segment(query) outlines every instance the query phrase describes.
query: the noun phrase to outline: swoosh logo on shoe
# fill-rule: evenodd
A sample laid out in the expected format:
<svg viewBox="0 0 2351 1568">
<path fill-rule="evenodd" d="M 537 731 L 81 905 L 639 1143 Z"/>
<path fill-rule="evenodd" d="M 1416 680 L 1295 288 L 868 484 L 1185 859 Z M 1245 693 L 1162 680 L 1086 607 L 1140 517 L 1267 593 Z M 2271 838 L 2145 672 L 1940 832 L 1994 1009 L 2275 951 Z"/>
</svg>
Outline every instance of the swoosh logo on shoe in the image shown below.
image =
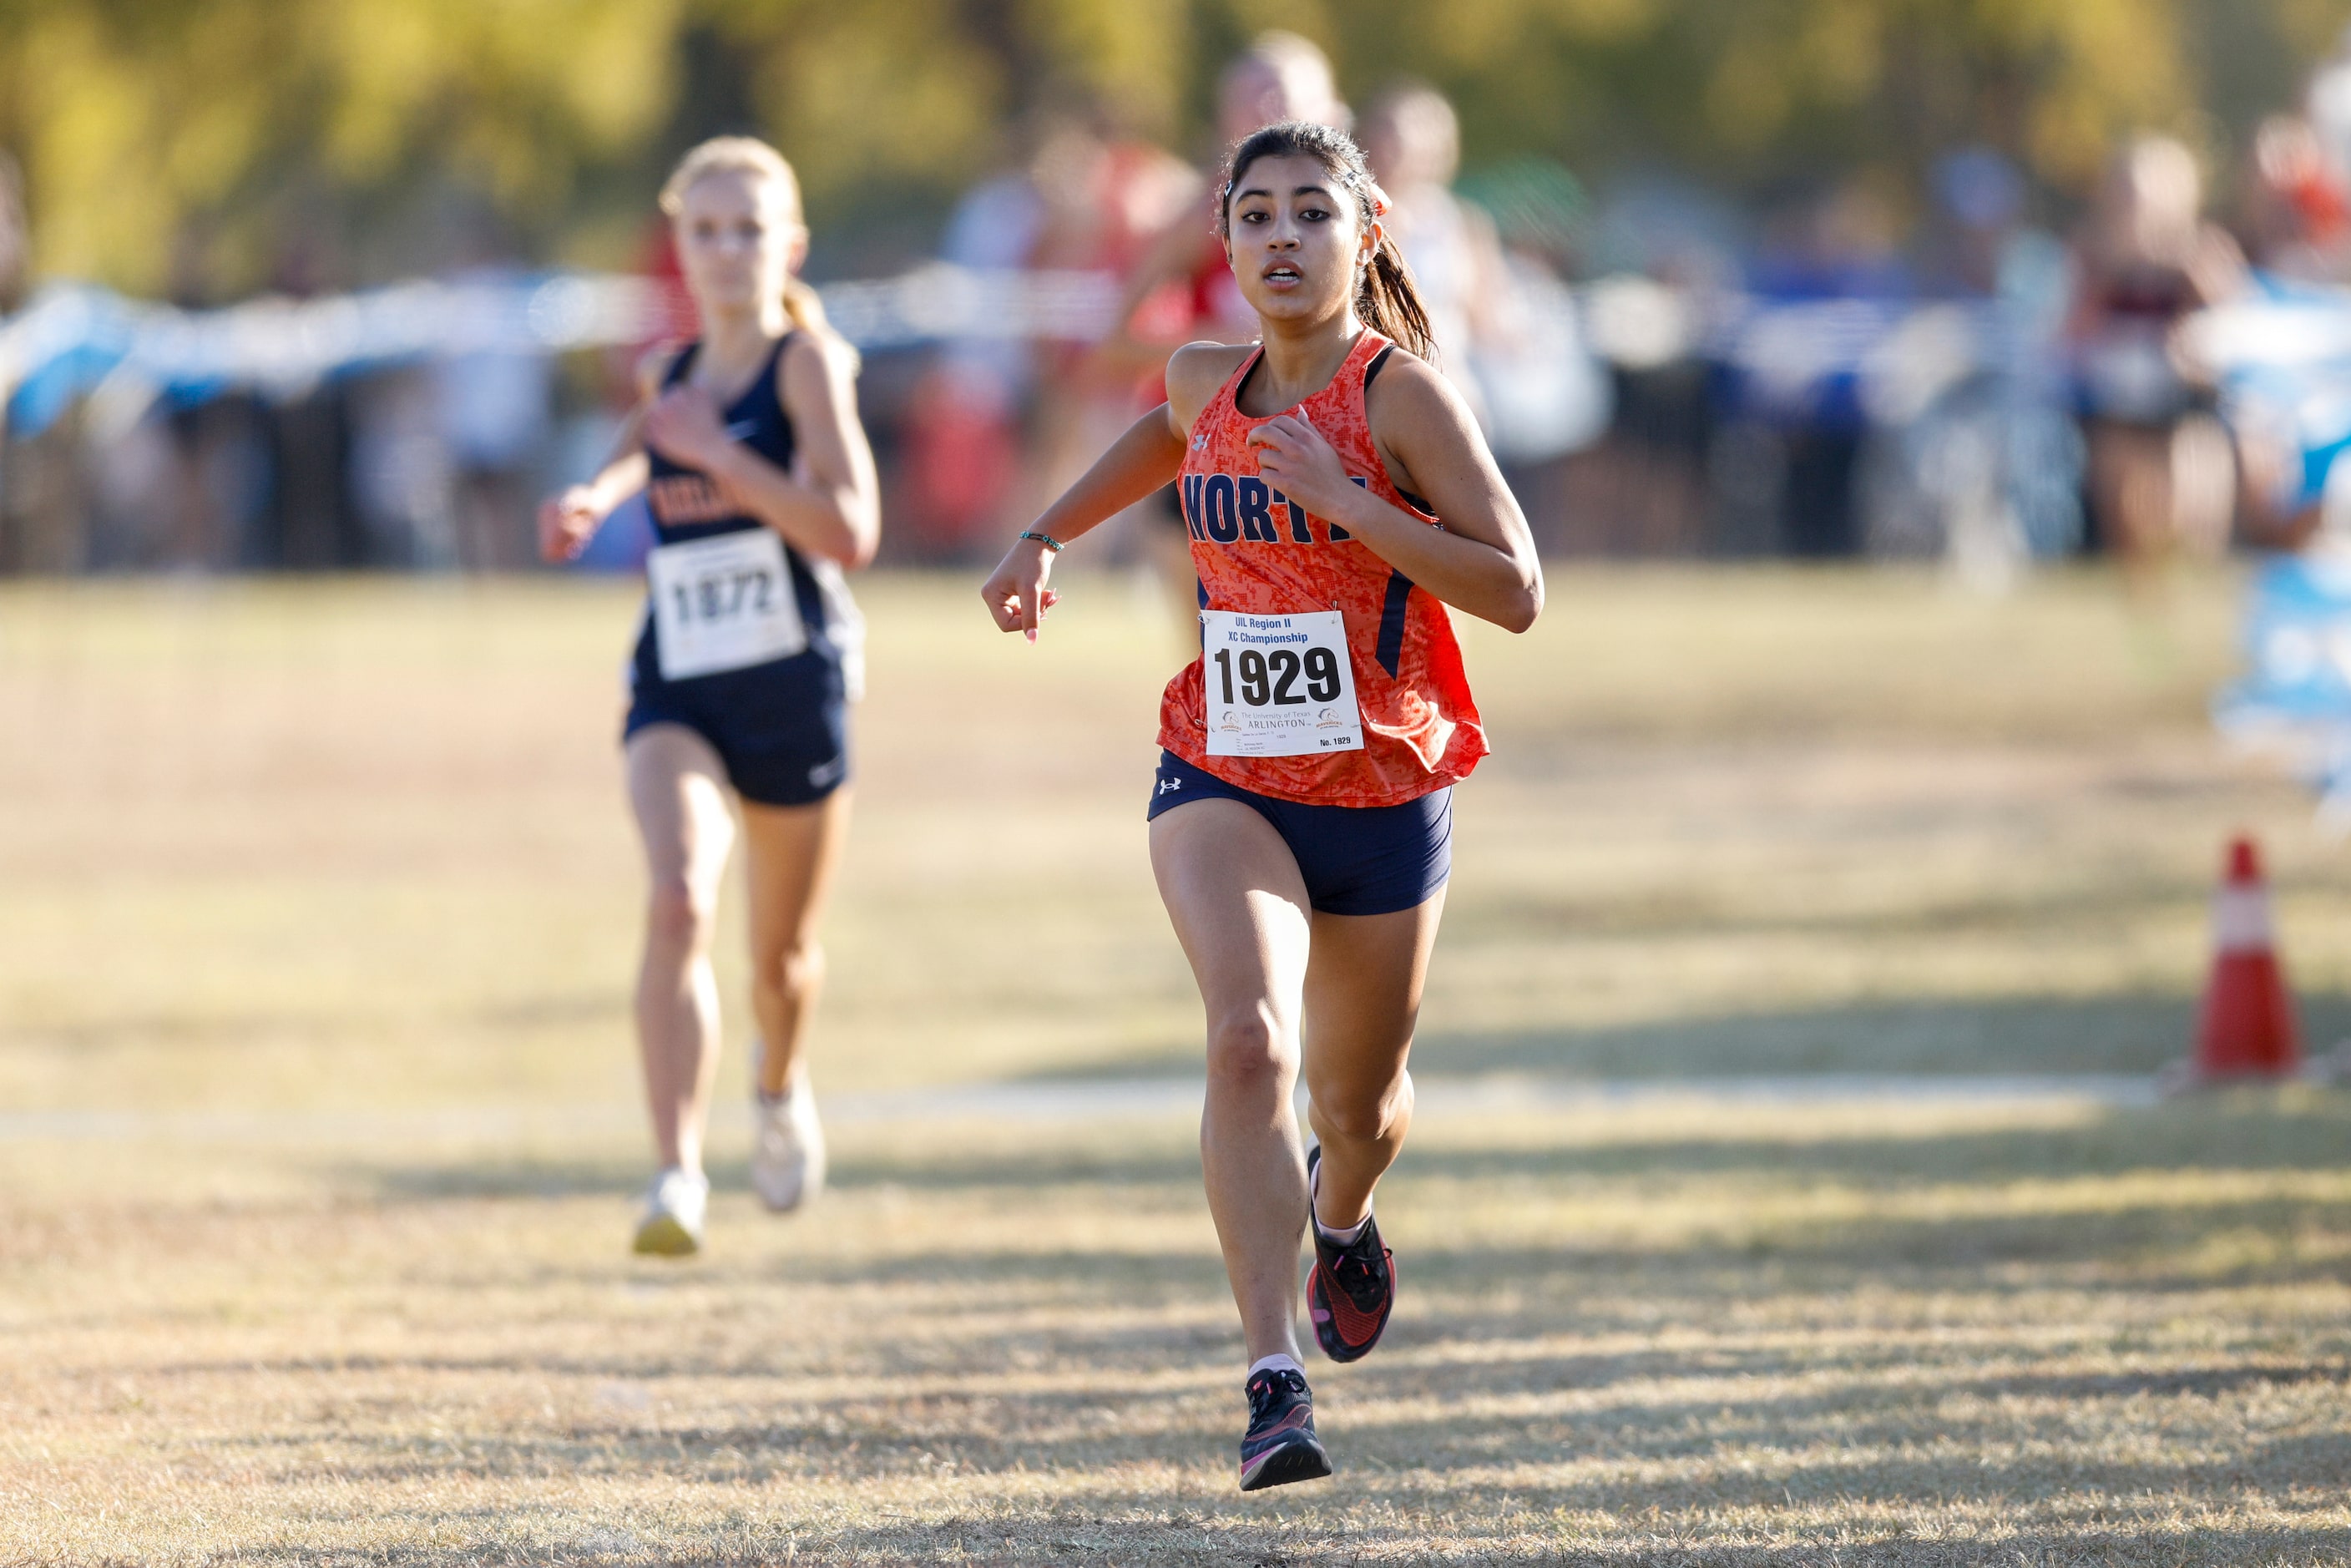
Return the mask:
<svg viewBox="0 0 2351 1568">
<path fill-rule="evenodd" d="M 1264 1452 L 1268 1448 L 1284 1446 L 1283 1440 L 1294 1434 L 1311 1431 L 1311 1411 L 1301 1407 L 1288 1413 L 1272 1427 L 1252 1437 L 1244 1456 L 1245 1460 Z"/>
<path fill-rule="evenodd" d="M 1311 1308 L 1315 1322 L 1333 1323 L 1343 1338 L 1350 1344 L 1360 1343 L 1376 1333 L 1384 1322 L 1387 1312 L 1367 1312 L 1359 1308 L 1318 1264 L 1320 1301 Z"/>
</svg>

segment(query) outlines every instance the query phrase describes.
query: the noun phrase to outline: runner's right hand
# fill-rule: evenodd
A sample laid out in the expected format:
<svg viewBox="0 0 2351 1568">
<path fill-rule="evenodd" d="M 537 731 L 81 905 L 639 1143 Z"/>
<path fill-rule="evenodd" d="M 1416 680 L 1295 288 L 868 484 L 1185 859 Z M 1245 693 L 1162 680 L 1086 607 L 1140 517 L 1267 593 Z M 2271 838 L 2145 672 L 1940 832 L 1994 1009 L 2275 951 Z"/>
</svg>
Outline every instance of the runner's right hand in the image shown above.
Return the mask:
<svg viewBox="0 0 2351 1568">
<path fill-rule="evenodd" d="M 1030 642 L 1035 642 L 1044 612 L 1059 601 L 1058 593 L 1047 586 L 1052 553 L 1046 546 L 1030 539 L 1016 539 L 1006 556 L 981 591 L 983 599 L 1001 632 L 1023 631 Z"/>
<path fill-rule="evenodd" d="M 538 512 L 538 527 L 540 553 L 547 562 L 559 564 L 576 559 L 602 521 L 595 507 L 594 492 L 588 486 L 575 486 L 543 502 Z"/>
</svg>

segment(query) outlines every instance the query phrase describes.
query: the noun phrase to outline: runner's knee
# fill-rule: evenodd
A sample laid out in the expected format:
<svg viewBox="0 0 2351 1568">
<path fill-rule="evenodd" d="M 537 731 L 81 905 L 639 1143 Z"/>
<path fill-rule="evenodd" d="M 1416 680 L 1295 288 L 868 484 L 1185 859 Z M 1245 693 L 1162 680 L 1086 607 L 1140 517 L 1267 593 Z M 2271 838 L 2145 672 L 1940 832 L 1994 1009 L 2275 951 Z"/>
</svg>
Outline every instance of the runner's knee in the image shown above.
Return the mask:
<svg viewBox="0 0 2351 1568">
<path fill-rule="evenodd" d="M 1262 1006 L 1237 1010 L 1211 1023 L 1207 1036 L 1207 1071 L 1212 1086 L 1230 1092 L 1278 1092 L 1292 1070 L 1296 1055 L 1287 1034 Z"/>
<path fill-rule="evenodd" d="M 811 940 L 787 946 L 775 954 L 764 956 L 754 982 L 770 997 L 788 1005 L 800 1001 L 818 990 L 825 976 L 826 959 L 822 945 Z"/>
<path fill-rule="evenodd" d="M 1317 1091 L 1314 1095 L 1315 1118 L 1334 1135 L 1356 1143 L 1383 1143 L 1395 1135 L 1406 1116 L 1411 1102 L 1410 1078 L 1400 1075 L 1394 1082 L 1367 1091 Z"/>
<path fill-rule="evenodd" d="M 656 879 L 649 893 L 647 910 L 648 940 L 662 946 L 688 949 L 705 945 L 716 918 L 716 900 L 704 894 L 684 877 Z"/>
</svg>

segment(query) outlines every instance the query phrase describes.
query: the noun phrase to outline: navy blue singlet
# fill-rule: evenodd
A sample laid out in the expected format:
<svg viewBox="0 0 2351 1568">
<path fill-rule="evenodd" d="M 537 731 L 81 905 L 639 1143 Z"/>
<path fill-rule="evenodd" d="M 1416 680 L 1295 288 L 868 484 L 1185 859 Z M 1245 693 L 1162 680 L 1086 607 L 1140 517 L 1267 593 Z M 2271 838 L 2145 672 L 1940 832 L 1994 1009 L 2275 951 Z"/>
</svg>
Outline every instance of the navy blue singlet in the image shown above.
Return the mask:
<svg viewBox="0 0 2351 1568">
<path fill-rule="evenodd" d="M 849 779 L 848 706 L 862 686 L 862 623 L 835 562 L 808 559 L 786 543 L 783 549 L 808 639 L 804 651 L 747 667 L 672 680 L 662 675 L 654 621 L 648 608 L 630 665 L 630 701 L 623 738 L 653 724 L 679 724 L 701 735 L 717 752 L 737 793 L 757 803 L 790 807 L 820 800 Z M 646 495 L 660 545 L 667 546 L 766 526 L 758 519 L 733 510 L 703 472 L 674 461 L 648 445 L 651 476 Z M 794 429 L 777 392 L 777 368 L 793 335 L 780 338 L 747 390 L 721 412 L 729 434 L 779 467 L 789 471 L 796 450 Z M 700 350 L 698 341 L 678 354 L 661 383 L 665 391 L 685 380 Z"/>
</svg>

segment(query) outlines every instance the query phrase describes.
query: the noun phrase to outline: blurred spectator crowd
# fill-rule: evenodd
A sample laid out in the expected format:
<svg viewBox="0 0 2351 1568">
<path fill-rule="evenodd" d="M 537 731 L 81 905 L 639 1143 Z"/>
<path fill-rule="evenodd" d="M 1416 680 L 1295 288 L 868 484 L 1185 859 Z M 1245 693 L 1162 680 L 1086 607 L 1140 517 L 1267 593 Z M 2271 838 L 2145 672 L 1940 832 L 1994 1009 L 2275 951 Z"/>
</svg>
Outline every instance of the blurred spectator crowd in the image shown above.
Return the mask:
<svg viewBox="0 0 2351 1568">
<path fill-rule="evenodd" d="M 1393 202 L 1389 219 L 1428 302 L 1443 364 L 1477 412 L 1551 555 L 1934 559 L 1991 586 L 2036 560 L 2103 551 L 2138 570 L 2249 543 L 2293 547 L 2351 526 L 2351 486 L 2329 486 L 2334 454 L 2351 442 L 2351 42 L 2311 73 L 2302 104 L 2261 124 L 2212 202 L 2196 153 L 2157 134 L 2117 146 L 2099 186 L 2064 215 L 1992 149 L 1953 149 L 1908 197 L 1862 180 L 1813 184 L 1741 204 L 1667 174 L 1625 175 L 1595 195 L 1556 162 L 1524 157 L 1463 173 L 1453 108 L 1431 88 L 1403 82 L 1354 110 L 1311 43 L 1267 34 L 1222 76 L 1217 146 L 1284 116 L 1351 127 Z M 624 413 L 634 358 L 691 323 L 657 230 L 635 278 L 533 273 L 485 240 L 435 280 L 360 295 L 286 294 L 218 312 L 133 305 L 89 288 L 29 286 L 23 202 L 0 162 L 0 571 L 387 568 L 507 570 L 528 566 L 532 498 L 599 464 Z M 864 412 L 885 472 L 887 559 L 980 560 L 1160 394 L 1159 370 L 1176 343 L 1252 335 L 1212 230 L 1215 175 L 1124 131 L 1113 105 L 1067 101 L 1029 116 L 1006 164 L 954 205 L 934 256 L 893 278 L 821 284 L 832 319 L 865 351 Z M 1146 503 L 1113 549 L 1143 559 L 1176 547 Z M 624 510 L 590 559 L 624 568 L 643 545 Z"/>
</svg>

